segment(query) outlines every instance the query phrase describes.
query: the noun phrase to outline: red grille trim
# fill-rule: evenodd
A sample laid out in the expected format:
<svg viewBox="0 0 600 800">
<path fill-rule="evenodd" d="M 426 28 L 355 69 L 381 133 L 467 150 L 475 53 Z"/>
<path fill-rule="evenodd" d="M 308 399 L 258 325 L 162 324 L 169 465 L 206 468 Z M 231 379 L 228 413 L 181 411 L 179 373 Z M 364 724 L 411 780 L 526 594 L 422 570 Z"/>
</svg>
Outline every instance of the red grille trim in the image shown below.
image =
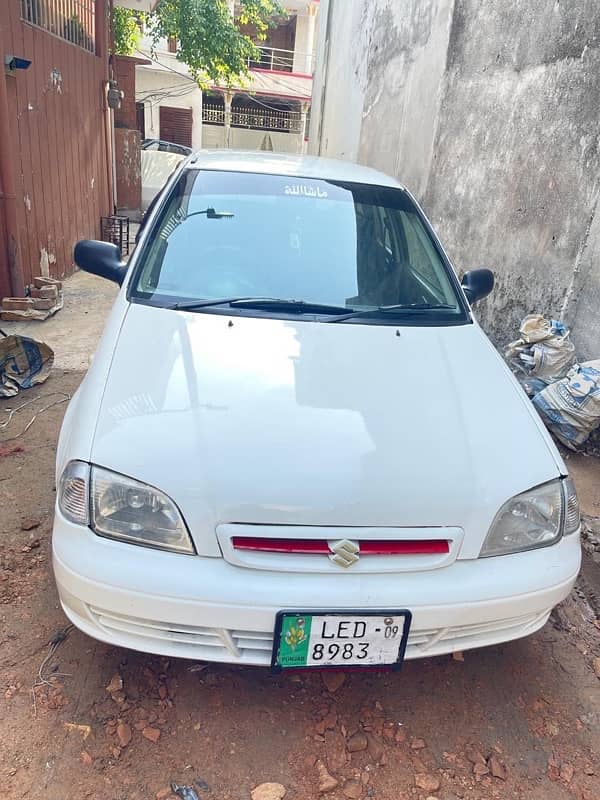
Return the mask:
<svg viewBox="0 0 600 800">
<path fill-rule="evenodd" d="M 327 555 L 331 554 L 327 541 L 311 539 L 283 539 L 260 537 L 248 537 L 236 536 L 231 539 L 234 549 L 257 552 L 311 554 Z M 360 556 L 373 555 L 424 555 L 447 554 L 450 548 L 448 540 L 436 539 L 432 540 L 398 540 L 394 541 L 378 540 L 358 540 Z"/>
<path fill-rule="evenodd" d="M 231 539 L 234 548 L 240 550 L 267 552 L 282 553 L 325 554 L 330 554 L 330 552 L 327 541 L 306 539 L 282 539 L 258 537 L 242 537 L 238 536 Z"/>
</svg>

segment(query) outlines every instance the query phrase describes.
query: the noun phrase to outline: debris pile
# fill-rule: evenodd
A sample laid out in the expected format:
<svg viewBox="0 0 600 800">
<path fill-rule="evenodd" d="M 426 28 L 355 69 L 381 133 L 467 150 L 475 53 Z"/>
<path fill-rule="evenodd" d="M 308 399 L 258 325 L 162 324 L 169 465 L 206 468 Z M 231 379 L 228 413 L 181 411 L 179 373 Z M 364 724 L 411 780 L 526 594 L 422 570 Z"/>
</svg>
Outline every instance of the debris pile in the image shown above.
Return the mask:
<svg viewBox="0 0 600 800">
<path fill-rule="evenodd" d="M 591 432 L 600 426 L 600 360 L 577 363 L 575 349 L 570 339 L 568 330 L 561 321 L 547 319 L 541 314 L 525 316 L 519 331 L 521 337 L 507 346 L 505 357 L 548 428 L 561 443 L 573 450 L 579 449 L 587 440 Z"/>
<path fill-rule="evenodd" d="M 584 514 L 582 517 L 582 543 L 584 547 L 591 556 L 594 561 L 600 566 L 600 517 L 593 517 Z"/>
<path fill-rule="evenodd" d="M 54 361 L 54 353 L 48 345 L 28 337 L 15 335 L 4 336 L 0 335 L 0 397 L 12 397 L 20 391 L 45 381 L 49 375 Z"/>
<path fill-rule="evenodd" d="M 548 320 L 541 315 L 528 315 L 522 322 L 519 332 L 520 338 L 508 345 L 505 356 L 530 398 L 541 391 L 548 385 L 566 376 L 576 360 L 575 349 L 569 337 L 569 332 L 561 322 L 554 320 Z"/>
<path fill-rule="evenodd" d="M 591 432 L 600 425 L 600 359 L 575 365 L 568 373 L 566 377 L 547 386 L 533 398 L 533 403 L 547 426 L 562 443 L 572 449 L 577 449 L 587 440 Z"/>
<path fill-rule="evenodd" d="M 33 284 L 28 288 L 29 294 L 25 297 L 4 297 L 0 309 L 0 319 L 7 321 L 45 320 L 63 307 L 64 301 L 61 281 L 48 277 L 41 276 L 33 278 Z"/>
</svg>

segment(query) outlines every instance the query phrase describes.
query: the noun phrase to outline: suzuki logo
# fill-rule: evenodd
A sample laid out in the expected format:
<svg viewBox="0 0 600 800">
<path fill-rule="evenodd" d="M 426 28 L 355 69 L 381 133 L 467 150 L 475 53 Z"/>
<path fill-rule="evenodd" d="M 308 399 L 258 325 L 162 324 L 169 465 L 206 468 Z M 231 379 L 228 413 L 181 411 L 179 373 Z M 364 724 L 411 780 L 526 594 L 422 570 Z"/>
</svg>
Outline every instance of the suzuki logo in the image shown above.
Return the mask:
<svg viewBox="0 0 600 800">
<path fill-rule="evenodd" d="M 333 542 L 328 542 L 329 549 L 332 551 L 329 557 L 332 562 L 341 567 L 347 568 L 356 563 L 359 559 L 359 546 L 356 542 L 346 539 Z"/>
</svg>

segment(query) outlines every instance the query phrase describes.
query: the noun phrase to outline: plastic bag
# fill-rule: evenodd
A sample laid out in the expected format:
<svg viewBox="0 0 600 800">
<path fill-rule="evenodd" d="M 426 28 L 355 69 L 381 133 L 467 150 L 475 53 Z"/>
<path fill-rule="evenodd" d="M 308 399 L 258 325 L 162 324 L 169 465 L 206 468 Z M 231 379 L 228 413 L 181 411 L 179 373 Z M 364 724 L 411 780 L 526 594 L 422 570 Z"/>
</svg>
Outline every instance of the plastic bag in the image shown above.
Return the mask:
<svg viewBox="0 0 600 800">
<path fill-rule="evenodd" d="M 508 346 L 505 356 L 527 393 L 531 396 L 540 391 L 546 385 L 565 377 L 576 360 L 575 349 L 569 337 L 569 330 L 558 320 L 548 320 L 540 314 L 526 316 L 520 326 L 520 338 Z"/>
<path fill-rule="evenodd" d="M 20 390 L 29 388 L 46 380 L 50 373 L 54 359 L 54 351 L 46 344 L 27 337 L 15 335 L 10 335 L 0 339 L 0 397 L 10 397 L 16 395 Z"/>
<path fill-rule="evenodd" d="M 545 424 L 560 441 L 571 449 L 576 449 L 584 443 L 592 431 L 600 425 L 600 359 L 573 366 L 565 378 L 549 385 L 533 398 L 533 403 L 540 414 Z"/>
</svg>

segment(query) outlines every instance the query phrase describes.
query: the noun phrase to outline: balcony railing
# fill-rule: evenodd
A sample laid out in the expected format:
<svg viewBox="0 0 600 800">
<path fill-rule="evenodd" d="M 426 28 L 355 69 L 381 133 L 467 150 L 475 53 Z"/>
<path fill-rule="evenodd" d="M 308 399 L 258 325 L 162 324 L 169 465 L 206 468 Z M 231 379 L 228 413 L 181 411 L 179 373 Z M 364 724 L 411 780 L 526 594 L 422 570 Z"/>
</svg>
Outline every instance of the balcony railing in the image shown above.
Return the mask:
<svg viewBox="0 0 600 800">
<path fill-rule="evenodd" d="M 20 0 L 21 18 L 27 22 L 39 27 L 59 37 L 91 52 L 95 51 L 95 0 Z"/>
<path fill-rule="evenodd" d="M 202 107 L 202 117 L 203 123 L 220 125 L 224 125 L 224 107 L 222 106 L 212 105 L 204 103 Z"/>
<path fill-rule="evenodd" d="M 297 72 L 304 75 L 312 75 L 315 69 L 316 55 L 271 47 L 256 45 L 259 54 L 256 59 L 248 58 L 247 65 L 250 70 L 261 70 L 293 73 Z M 158 49 L 160 53 L 168 54 L 173 57 L 177 52 L 177 41 L 173 39 L 164 39 L 160 44 Z M 151 40 L 143 40 L 142 45 L 142 50 L 149 53 L 152 48 Z M 32 2 L 32 0 L 21 0 L 22 3 Z"/>
<path fill-rule="evenodd" d="M 241 108 L 233 107 L 231 113 L 231 126 L 236 127 L 294 133 L 303 133 L 303 126 L 301 114 L 297 112 Z M 224 125 L 225 121 L 225 111 L 223 106 L 204 103 L 202 112 L 203 122 L 207 124 Z"/>
<path fill-rule="evenodd" d="M 301 115 L 296 112 L 249 109 L 238 109 L 232 108 L 232 126 L 250 128 L 264 130 L 279 130 L 292 133 L 298 133 L 302 132 L 302 126 Z"/>
<path fill-rule="evenodd" d="M 273 71 L 293 72 L 295 60 L 303 66 L 297 71 L 301 72 L 306 72 L 306 64 L 310 64 L 310 72 L 312 73 L 314 67 L 313 56 L 306 53 L 297 53 L 292 50 L 287 50 L 257 45 L 260 54 L 257 59 L 248 59 L 248 65 L 249 69 L 261 69 Z"/>
</svg>

